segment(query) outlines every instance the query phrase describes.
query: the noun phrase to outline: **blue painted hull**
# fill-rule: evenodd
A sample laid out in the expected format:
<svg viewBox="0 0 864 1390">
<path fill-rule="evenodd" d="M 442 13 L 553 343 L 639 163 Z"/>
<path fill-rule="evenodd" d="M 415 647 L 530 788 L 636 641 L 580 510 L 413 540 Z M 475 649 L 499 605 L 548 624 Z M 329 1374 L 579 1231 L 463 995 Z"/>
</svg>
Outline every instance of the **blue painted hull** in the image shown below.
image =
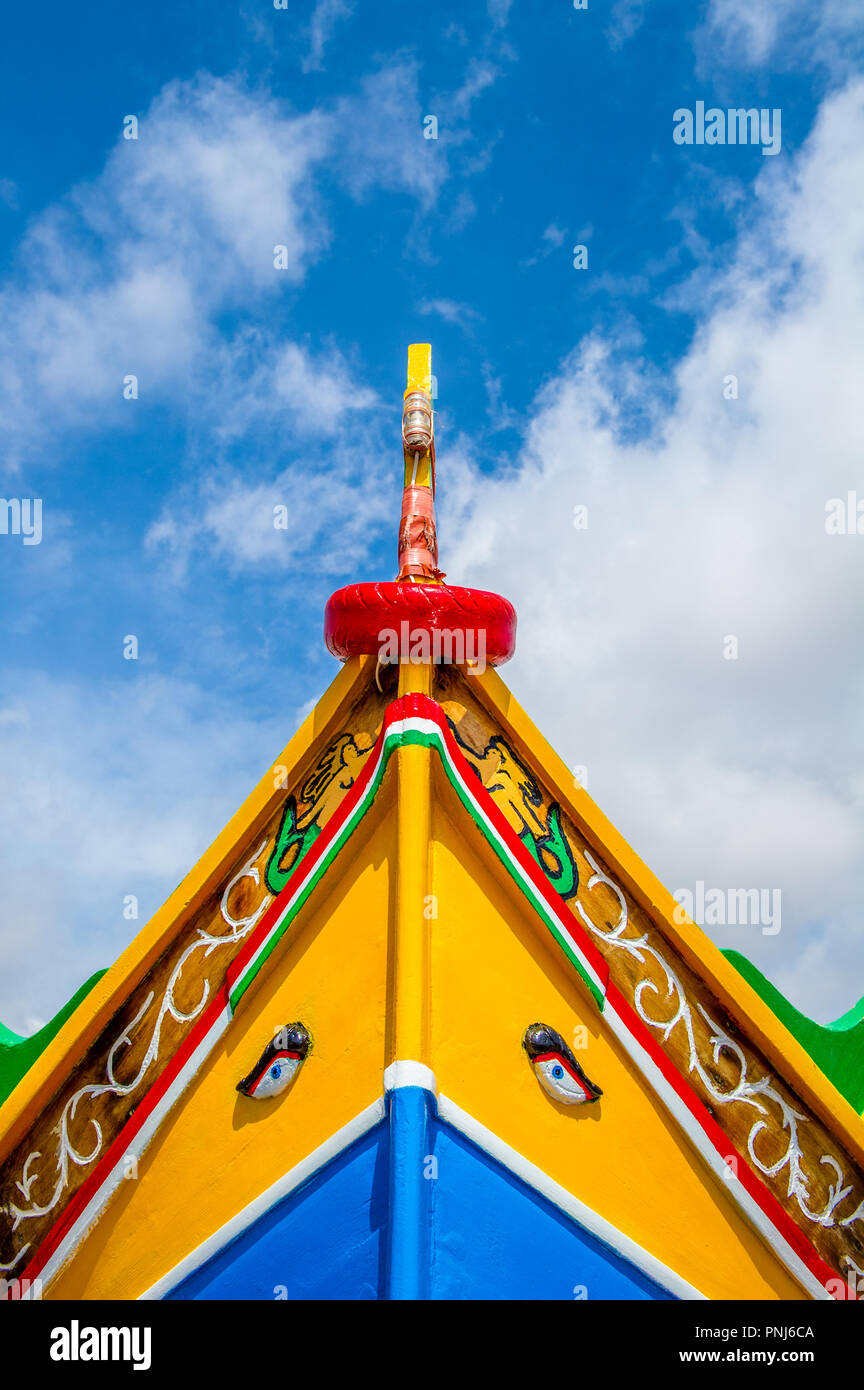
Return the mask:
<svg viewBox="0 0 864 1390">
<path fill-rule="evenodd" d="M 172 1299 L 293 1299 L 571 1300 L 576 1299 L 667 1300 L 671 1294 L 464 1135 L 438 1117 L 432 1094 L 415 1085 L 389 1092 L 387 1118 L 347 1148 L 303 1186 L 273 1206 L 166 1295 Z"/>
</svg>

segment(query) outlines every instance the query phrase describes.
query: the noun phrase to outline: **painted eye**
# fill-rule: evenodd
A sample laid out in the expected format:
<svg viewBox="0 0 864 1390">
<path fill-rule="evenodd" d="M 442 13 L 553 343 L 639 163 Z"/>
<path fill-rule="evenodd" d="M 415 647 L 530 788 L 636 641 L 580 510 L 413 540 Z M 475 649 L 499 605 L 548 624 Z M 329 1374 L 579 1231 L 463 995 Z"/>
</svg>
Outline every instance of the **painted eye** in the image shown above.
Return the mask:
<svg viewBox="0 0 864 1390">
<path fill-rule="evenodd" d="M 578 1104 L 595 1098 L 585 1083 L 564 1064 L 553 1057 L 536 1058 L 534 1065 L 538 1078 L 546 1091 L 554 1098 L 568 1104 Z"/>
<path fill-rule="evenodd" d="M 523 1045 L 539 1082 L 550 1097 L 560 1103 L 571 1105 L 595 1102 L 603 1092 L 586 1075 L 561 1035 L 546 1025 L 537 1022 L 527 1029 L 523 1038 Z"/>
<path fill-rule="evenodd" d="M 288 1088 L 305 1060 L 311 1045 L 311 1038 L 305 1026 L 298 1023 L 287 1026 L 279 1031 L 265 1049 L 252 1071 L 237 1084 L 237 1090 L 255 1100 L 272 1098 Z"/>
</svg>

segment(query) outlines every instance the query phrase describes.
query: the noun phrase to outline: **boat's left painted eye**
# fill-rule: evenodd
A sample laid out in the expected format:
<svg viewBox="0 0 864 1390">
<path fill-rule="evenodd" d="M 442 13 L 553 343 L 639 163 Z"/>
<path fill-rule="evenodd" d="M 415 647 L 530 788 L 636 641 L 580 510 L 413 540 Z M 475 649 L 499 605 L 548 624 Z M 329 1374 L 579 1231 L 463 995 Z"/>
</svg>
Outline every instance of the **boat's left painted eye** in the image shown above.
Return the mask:
<svg viewBox="0 0 864 1390">
<path fill-rule="evenodd" d="M 271 1061 L 272 1056 L 262 1060 L 258 1067 L 246 1078 L 239 1089 L 250 1098 L 259 1099 L 267 1099 L 280 1093 L 289 1085 L 302 1063 L 303 1058 L 283 1052 L 276 1061 Z"/>
<path fill-rule="evenodd" d="M 311 1045 L 311 1039 L 307 1029 L 300 1023 L 290 1025 L 280 1030 L 265 1049 L 252 1071 L 238 1083 L 237 1089 L 246 1096 L 256 1099 L 266 1099 L 278 1095 L 288 1087 L 303 1063 Z"/>
<path fill-rule="evenodd" d="M 550 1097 L 561 1104 L 572 1105 L 595 1102 L 602 1094 L 601 1089 L 588 1078 L 563 1037 L 548 1025 L 539 1022 L 528 1026 L 523 1037 L 523 1045 L 538 1081 Z"/>
<path fill-rule="evenodd" d="M 289 1085 L 302 1063 L 302 1057 L 285 1053 L 270 1065 L 259 1066 L 257 1077 L 253 1071 L 243 1088 L 245 1095 L 255 1099 L 266 1099 L 281 1093 Z"/>
<path fill-rule="evenodd" d="M 589 1090 L 574 1072 L 555 1058 L 547 1056 L 539 1058 L 534 1063 L 537 1076 L 547 1093 L 555 1099 L 566 1104 L 577 1104 L 593 1099 Z"/>
</svg>

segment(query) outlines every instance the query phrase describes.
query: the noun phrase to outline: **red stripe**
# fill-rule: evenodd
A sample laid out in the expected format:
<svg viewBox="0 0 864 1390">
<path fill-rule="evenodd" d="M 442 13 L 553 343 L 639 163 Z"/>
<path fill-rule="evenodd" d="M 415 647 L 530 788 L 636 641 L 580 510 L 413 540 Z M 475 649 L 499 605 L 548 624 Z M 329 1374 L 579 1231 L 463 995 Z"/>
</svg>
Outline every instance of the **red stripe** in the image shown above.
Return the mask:
<svg viewBox="0 0 864 1390">
<path fill-rule="evenodd" d="M 582 1090 L 586 1097 L 590 1097 L 590 1093 L 584 1081 L 574 1070 L 563 1054 L 556 1052 L 548 1052 L 543 1054 L 539 1054 L 531 1060 L 536 1064 L 546 1061 L 554 1061 L 561 1065 Z"/>
<path fill-rule="evenodd" d="M 229 993 L 246 968 L 251 959 L 279 921 L 290 899 L 311 874 L 362 797 L 377 765 L 388 727 L 393 721 L 392 711 L 402 702 L 396 700 L 387 709 L 381 731 L 369 757 L 353 785 L 310 849 L 291 874 L 280 892 L 265 912 L 251 935 L 229 965 L 226 974 Z"/>
<path fill-rule="evenodd" d="M 223 984 L 211 1003 L 182 1042 L 164 1070 L 146 1093 L 93 1170 L 72 1197 L 60 1216 L 41 1241 L 34 1256 L 25 1268 L 23 1276 L 32 1279 L 36 1277 L 117 1164 L 182 1069 L 186 1062 L 209 1031 L 228 1003 L 227 987 Z"/>
<path fill-rule="evenodd" d="M 300 1060 L 300 1056 L 298 1052 L 283 1051 L 274 1054 L 274 1055 L 262 1070 L 251 1089 L 250 1096 L 253 1097 L 257 1091 L 259 1086 L 268 1074 L 274 1062 L 282 1058 L 287 1058 L 298 1061 Z"/>
<path fill-rule="evenodd" d="M 604 982 L 606 996 L 629 1030 L 657 1066 L 703 1131 L 714 1149 L 725 1161 L 734 1160 L 734 1170 L 745 1189 L 795 1253 L 822 1284 L 840 1277 L 823 1259 L 801 1230 L 731 1142 L 728 1137 L 615 985 L 610 982 L 608 964 L 575 917 L 569 934 Z M 404 697 L 416 704 L 413 713 L 435 721 L 441 728 L 450 753 L 471 793 L 531 878 L 560 923 L 564 900 L 554 890 L 504 818 L 486 790 L 472 772 L 437 704 L 423 695 Z"/>
<path fill-rule="evenodd" d="M 428 697 L 420 695 L 404 696 L 402 703 L 412 702 L 411 715 L 428 719 L 435 722 L 442 734 L 446 746 L 469 794 L 481 808 L 499 836 L 504 842 L 552 913 L 564 933 L 588 962 L 600 981 L 604 994 L 609 981 L 609 968 L 606 960 L 581 924 L 568 912 L 569 921 L 561 917 L 561 907 L 564 900 L 554 889 L 537 863 L 512 829 L 484 786 L 471 768 L 456 741 L 440 706 Z"/>
<path fill-rule="evenodd" d="M 386 712 L 379 737 L 356 782 L 227 970 L 225 981 L 214 999 L 88 1177 L 46 1235 L 20 1278 L 34 1279 L 101 1186 L 228 1002 L 229 989 L 283 912 L 289 897 L 302 885 L 358 803 L 370 781 L 389 726 L 404 718 L 419 717 L 434 722 L 466 787 L 555 916 L 557 922 L 591 964 L 604 986 L 607 1000 L 666 1079 L 722 1159 L 734 1161 L 737 1178 L 789 1246 L 823 1286 L 841 1277 L 825 1262 L 787 1212 L 751 1168 L 616 987 L 609 980 L 609 965 L 575 917 L 571 925 L 562 919 L 563 899 L 558 895 L 472 771 L 453 736 L 440 705 L 425 695 L 407 695 L 391 703 Z"/>
<path fill-rule="evenodd" d="M 840 1277 L 825 1261 L 766 1185 L 753 1170 L 656 1040 L 615 984 L 610 984 L 606 1000 L 622 1019 L 631 1034 L 655 1063 L 702 1130 L 718 1155 L 731 1166 L 739 1181 L 786 1242 L 821 1284 Z"/>
<path fill-rule="evenodd" d="M 370 757 L 346 797 L 303 860 L 264 914 L 253 934 L 226 970 L 226 977 L 216 996 L 167 1065 L 164 1071 L 145 1094 L 102 1157 L 43 1238 L 21 1276 L 32 1280 L 37 1276 L 114 1168 L 196 1048 L 228 1003 L 230 990 L 242 967 L 281 915 L 288 900 L 312 870 L 361 797 L 373 773 L 388 725 L 393 722 L 392 711 L 402 702 L 396 701 L 387 709 L 384 725 Z"/>
</svg>

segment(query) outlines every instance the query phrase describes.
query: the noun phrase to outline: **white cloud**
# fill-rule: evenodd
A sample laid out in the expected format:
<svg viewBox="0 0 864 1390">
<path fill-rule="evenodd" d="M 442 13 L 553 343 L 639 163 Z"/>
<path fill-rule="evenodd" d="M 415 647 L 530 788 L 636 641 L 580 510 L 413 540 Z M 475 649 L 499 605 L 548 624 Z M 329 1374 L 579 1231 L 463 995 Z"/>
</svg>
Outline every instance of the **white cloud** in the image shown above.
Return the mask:
<svg viewBox="0 0 864 1390">
<path fill-rule="evenodd" d="M 539 247 L 535 255 L 525 259 L 522 263 L 524 267 L 531 267 L 558 251 L 562 247 L 567 236 L 567 229 L 561 227 L 554 221 L 546 227 L 541 235 Z M 588 227 L 585 231 L 579 232 L 578 241 L 586 241 L 594 228 Z"/>
<path fill-rule="evenodd" d="M 747 68 L 757 68 L 770 61 L 774 68 L 824 65 L 838 72 L 853 72 L 861 53 L 864 31 L 859 0 L 822 0 L 816 5 L 801 5 L 800 0 L 761 0 L 758 5 L 749 0 L 711 0 L 707 16 L 696 36 L 696 44 L 704 62 L 711 64 L 723 61 Z"/>
<path fill-rule="evenodd" d="M 14 860 L 6 864 L 0 922 L 0 1020 L 15 1031 L 28 1032 L 31 1015 L 49 1019 L 93 971 L 111 964 L 220 831 L 293 732 L 290 709 L 285 723 L 262 719 L 256 710 L 241 715 L 225 701 L 178 680 L 146 675 L 129 663 L 121 680 L 89 688 L 32 674 L 6 685 L 0 719 L 0 837 L 5 847 L 14 846 Z M 133 894 L 139 899 L 139 920 L 123 918 L 124 897 Z M 307 693 L 300 685 L 296 703 Z"/>
<path fill-rule="evenodd" d="M 381 405 L 374 392 L 362 384 L 358 373 L 335 347 L 315 354 L 295 342 L 280 345 L 259 331 L 251 331 L 224 345 L 219 393 L 221 418 L 214 435 L 222 441 L 247 438 L 270 421 L 295 438 L 329 440 L 346 431 L 352 418 L 361 415 L 367 421 Z"/>
<path fill-rule="evenodd" d="M 363 82 L 367 99 L 374 89 L 375 99 L 365 101 L 359 111 L 353 98 L 344 98 L 337 107 L 336 119 L 340 132 L 339 158 L 342 175 L 354 196 L 362 200 L 375 188 L 409 191 L 425 209 L 432 205 L 447 174 L 447 163 L 440 142 L 423 140 L 422 135 L 422 110 L 419 98 L 416 64 L 407 61 L 392 64 L 382 73 Z"/>
<path fill-rule="evenodd" d="M 314 363 L 297 344 L 288 344 L 276 358 L 272 370 L 272 392 L 277 401 L 289 404 L 297 427 L 304 432 L 333 437 L 345 428 L 346 417 L 355 412 L 369 410 L 376 402 L 375 393 L 357 383 L 338 356 Z"/>
<path fill-rule="evenodd" d="M 36 445 L 48 425 L 55 430 L 87 422 L 98 427 L 123 417 L 123 376 L 134 372 L 142 395 L 188 397 L 191 373 L 215 341 L 214 319 L 234 304 L 249 304 L 277 288 L 279 274 L 296 282 L 326 242 L 326 227 L 309 194 L 310 171 L 326 154 L 330 135 L 326 117 L 288 117 L 272 99 L 249 95 L 228 82 L 203 77 L 194 83 L 168 85 L 141 121 L 138 141 L 119 140 L 99 177 L 35 220 L 21 251 L 23 277 L 0 292 L 0 425 L 11 462 Z M 277 273 L 273 264 L 275 244 L 287 246 L 287 270 Z"/>
<path fill-rule="evenodd" d="M 422 300 L 418 306 L 418 312 L 424 315 L 432 315 L 440 317 L 446 322 L 458 326 L 467 332 L 480 316 L 472 306 L 446 298 L 434 298 Z"/>
<path fill-rule="evenodd" d="M 349 95 L 336 104 L 334 118 L 339 135 L 335 156 L 342 179 L 356 199 L 365 199 L 374 188 L 404 192 L 416 199 L 420 211 L 432 208 L 450 172 L 449 154 L 474 139 L 468 124 L 472 103 L 493 82 L 496 70 L 486 63 L 473 59 L 468 63 L 462 84 L 453 92 L 428 95 L 425 106 L 421 100 L 418 64 L 414 59 L 392 59 L 385 68 L 364 80 L 359 99 Z M 423 122 L 426 115 L 435 115 L 440 123 L 438 139 L 424 139 Z"/>
<path fill-rule="evenodd" d="M 552 247 L 556 248 L 561 246 L 566 235 L 566 229 L 561 228 L 554 222 L 546 227 L 542 235 L 542 239 Z"/>
<path fill-rule="evenodd" d="M 219 392 L 220 423 L 206 434 L 207 457 L 166 500 L 159 518 L 146 535 L 148 545 L 169 555 L 173 580 L 182 580 L 196 552 L 218 553 L 235 573 L 262 567 L 277 570 L 349 575 L 380 537 L 382 524 L 392 517 L 398 473 L 382 448 L 382 429 L 386 416 L 374 392 L 363 385 L 357 370 L 334 348 L 315 355 L 294 343 L 264 348 L 255 332 L 253 345 L 226 345 Z M 245 376 L 237 365 L 248 358 L 252 364 Z M 272 455 L 287 461 L 274 470 Z"/>
<path fill-rule="evenodd" d="M 323 70 L 323 58 L 324 50 L 331 37 L 340 19 L 350 17 L 354 8 L 343 0 L 317 0 L 308 27 L 309 49 L 301 64 L 304 72 Z"/>
<path fill-rule="evenodd" d="M 736 259 L 713 283 L 706 320 L 675 375 L 673 407 L 662 389 L 650 403 L 651 440 L 632 443 L 631 414 L 653 391 L 630 347 L 594 337 L 583 342 L 537 399 L 516 477 L 499 482 L 472 472 L 468 450 L 452 465 L 442 452 L 442 564 L 461 582 L 505 589 L 520 611 L 519 652 L 507 674 L 519 697 L 571 765 L 588 765 L 589 790 L 668 886 L 781 887 L 782 933 L 768 938 L 752 927 L 715 932 L 721 944 L 743 950 L 804 1008 L 823 1018 L 838 1014 L 864 992 L 858 909 L 864 888 L 860 624 L 864 537 L 825 535 L 825 502 L 861 486 L 864 438 L 859 389 L 864 370 L 864 302 L 857 289 L 864 252 L 864 210 L 849 192 L 864 185 L 864 83 L 828 100 L 801 158 L 762 175 L 756 221 L 742 224 Z M 739 640 L 739 660 L 723 660 L 723 640 L 733 633 Z M 588 530 L 573 529 L 573 508 L 589 507 Z M 739 399 L 723 399 L 724 377 L 739 378 Z"/>
<path fill-rule="evenodd" d="M 469 62 L 462 83 L 451 93 L 443 98 L 445 113 L 449 120 L 460 123 L 469 120 L 474 102 L 494 84 L 499 74 L 499 69 L 495 64 L 485 59 L 475 58 Z M 466 132 L 463 138 L 468 138 Z"/>
<path fill-rule="evenodd" d="M 775 71 L 825 68 L 836 79 L 849 78 L 859 71 L 864 41 L 860 0 L 819 0 L 818 4 L 807 5 L 796 0 L 711 0 L 692 32 L 693 47 L 701 70 L 715 73 L 724 67 L 747 69 L 771 68 Z M 650 13 L 651 0 L 617 0 L 612 6 L 606 33 L 611 46 L 618 49 L 640 29 Z"/>
<path fill-rule="evenodd" d="M 138 140 L 118 139 L 100 175 L 36 218 L 21 246 L 17 278 L 0 289 L 0 438 L 7 467 L 14 468 L 68 428 L 115 428 L 130 421 L 129 403 L 123 399 L 124 377 L 135 374 L 141 399 L 172 401 L 200 421 L 226 352 L 219 321 L 237 308 L 249 313 L 303 279 L 309 266 L 328 246 L 332 233 L 318 181 L 324 169 L 358 200 L 381 188 L 400 195 L 421 210 L 432 206 L 451 170 L 446 149 L 472 143 L 467 121 L 472 102 L 494 79 L 489 64 L 469 61 L 461 87 L 442 100 L 452 122 L 439 142 L 423 140 L 417 69 L 410 61 L 394 59 L 368 75 L 358 91 L 340 96 L 325 108 L 300 116 L 266 93 L 247 91 L 236 82 L 208 77 L 168 84 L 140 121 Z M 281 353 L 286 387 L 299 400 L 304 357 L 299 348 Z M 284 247 L 284 269 L 273 266 L 276 247 Z M 266 355 L 273 345 L 261 334 L 257 344 Z"/>
<path fill-rule="evenodd" d="M 495 29 L 504 28 L 508 22 L 513 0 L 487 0 L 487 11 Z"/>
<path fill-rule="evenodd" d="M 611 46 L 616 49 L 620 47 L 635 34 L 642 25 L 649 0 L 617 0 L 611 10 L 606 32 Z"/>
<path fill-rule="evenodd" d="M 201 548 L 226 560 L 233 574 L 262 567 L 272 574 L 276 570 L 355 577 L 370 547 L 378 541 L 382 529 L 391 518 L 396 501 L 395 474 L 391 497 L 386 493 L 386 461 L 360 449 L 364 461 L 362 482 L 324 460 L 311 460 L 305 470 L 285 469 L 273 478 L 249 485 L 248 476 L 229 473 L 207 475 L 192 492 L 172 501 L 147 536 L 151 547 L 166 547 L 174 562 L 174 577 L 182 577 L 191 558 Z"/>
</svg>

